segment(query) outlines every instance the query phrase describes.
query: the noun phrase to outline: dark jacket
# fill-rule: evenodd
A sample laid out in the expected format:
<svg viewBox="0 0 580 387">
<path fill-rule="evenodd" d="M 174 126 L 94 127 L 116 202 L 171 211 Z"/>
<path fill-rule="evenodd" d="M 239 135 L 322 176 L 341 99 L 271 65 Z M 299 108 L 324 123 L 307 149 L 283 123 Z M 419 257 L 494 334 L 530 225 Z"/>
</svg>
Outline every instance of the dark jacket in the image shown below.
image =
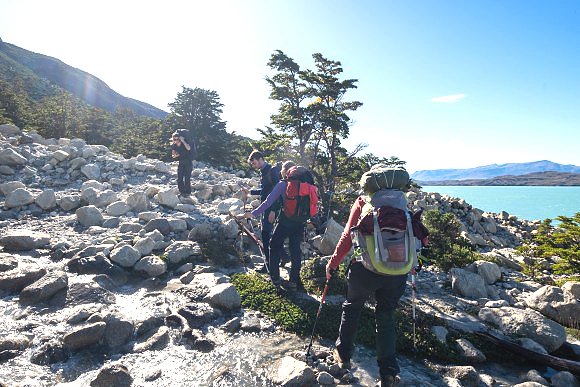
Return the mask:
<svg viewBox="0 0 580 387">
<path fill-rule="evenodd" d="M 266 162 L 261 170 L 261 180 L 260 178 L 261 186 L 259 189 L 252 190 L 250 191 L 252 195 L 260 195 L 260 199 L 263 203 L 266 199 L 273 189 L 276 184 L 280 181 L 280 166 L 272 166 Z M 280 209 L 280 203 L 276 203 L 270 208 L 274 211 Z"/>
</svg>

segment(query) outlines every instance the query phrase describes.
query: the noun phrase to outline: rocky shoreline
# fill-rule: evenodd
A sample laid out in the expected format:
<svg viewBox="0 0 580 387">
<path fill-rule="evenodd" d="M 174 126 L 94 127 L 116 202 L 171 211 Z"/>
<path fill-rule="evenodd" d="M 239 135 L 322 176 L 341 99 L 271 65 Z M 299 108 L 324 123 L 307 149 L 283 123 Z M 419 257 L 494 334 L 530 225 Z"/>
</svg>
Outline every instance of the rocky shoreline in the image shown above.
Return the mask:
<svg viewBox="0 0 580 387">
<path fill-rule="evenodd" d="M 209 257 L 204 245 L 215 239 L 231 245 L 238 235 L 237 224 L 227 214 L 244 212 L 244 204 L 238 196 L 240 184 L 258 185 L 242 172 L 233 173 L 194 163 L 192 197 L 178 198 L 174 182 L 177 166 L 139 156 L 128 160 L 99 145 L 89 145 L 79 139 L 45 139 L 11 125 L 0 125 L 0 137 L 0 303 L 4 312 L 0 317 L 0 384 L 10 385 L 192 385 L 229 385 L 249 383 L 268 385 L 308 385 L 357 384 L 368 385 L 377 372 L 363 351 L 353 358 L 359 369 L 349 374 L 337 368 L 327 343 L 316 347 L 317 358 L 307 364 L 304 351 L 296 350 L 300 339 L 281 331 L 267 316 L 241 307 L 241 297 L 230 281 L 230 274 L 247 270 L 237 256 L 223 249 L 217 257 Z M 506 213 L 494 214 L 474 208 L 463 200 L 433 193 L 411 192 L 407 196 L 414 207 L 453 213 L 463 224 L 463 235 L 494 261 L 479 261 L 466 268 L 443 273 L 429 267 L 418 277 L 419 311 L 437 317 L 440 324 L 431 328 L 446 345 L 458 347 L 463 354 L 463 365 L 428 366 L 415 360 L 403 358 L 402 385 L 466 386 L 533 385 L 574 386 L 579 381 L 568 371 L 525 369 L 485 369 L 490 365 L 481 351 L 466 339 L 450 340 L 445 332 L 490 332 L 519 338 L 519 345 L 539 353 L 552 353 L 565 346 L 573 352 L 572 361 L 579 361 L 580 346 L 568 336 L 565 327 L 578 328 L 580 283 L 569 282 L 561 287 L 537 284 L 521 273 L 522 263 L 533 258 L 519 256 L 513 249 L 536 232 L 539 223 L 521 220 Z M 342 227 L 329 223 L 325 236 L 310 231 L 309 242 L 303 246 L 311 257 L 328 255 Z M 235 353 L 248 364 L 217 369 L 215 363 Z M 190 359 L 202 361 L 196 377 L 189 375 L 189 369 L 174 369 L 177 358 L 195 368 Z M 243 347 L 262 341 L 272 346 L 250 356 Z M 142 370 L 138 364 L 153 364 L 156 355 L 166 362 L 166 367 Z M 260 259 L 254 256 L 246 267 L 259 267 Z M 289 349 L 282 342 L 295 343 Z"/>
</svg>

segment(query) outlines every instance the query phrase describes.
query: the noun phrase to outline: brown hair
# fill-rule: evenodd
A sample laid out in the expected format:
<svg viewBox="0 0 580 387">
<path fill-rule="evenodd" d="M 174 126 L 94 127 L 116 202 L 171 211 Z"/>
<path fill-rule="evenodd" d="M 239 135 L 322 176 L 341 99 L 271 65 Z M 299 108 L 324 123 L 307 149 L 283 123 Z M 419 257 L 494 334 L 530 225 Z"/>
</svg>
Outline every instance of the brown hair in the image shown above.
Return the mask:
<svg viewBox="0 0 580 387">
<path fill-rule="evenodd" d="M 247 160 L 248 162 L 252 162 L 250 161 L 255 160 L 264 159 L 264 155 L 260 151 L 256 150 L 253 150 L 250 154 Z"/>
</svg>

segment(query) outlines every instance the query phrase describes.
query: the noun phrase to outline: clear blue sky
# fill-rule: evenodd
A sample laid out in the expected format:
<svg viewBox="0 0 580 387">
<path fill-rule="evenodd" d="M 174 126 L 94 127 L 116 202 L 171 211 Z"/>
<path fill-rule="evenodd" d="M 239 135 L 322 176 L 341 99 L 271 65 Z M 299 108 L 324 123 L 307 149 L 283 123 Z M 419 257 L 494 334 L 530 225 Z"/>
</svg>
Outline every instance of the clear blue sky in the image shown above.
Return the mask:
<svg viewBox="0 0 580 387">
<path fill-rule="evenodd" d="M 276 111 L 277 103 L 268 99 L 269 89 L 263 78 L 269 73 L 266 64 L 272 52 L 279 48 L 305 68 L 313 68 L 312 54 L 317 52 L 342 63 L 345 77 L 359 79 L 358 88 L 348 96 L 365 103 L 352 117 L 351 137 L 346 143 L 350 149 L 359 141 L 370 144 L 367 150 L 381 156 L 395 155 L 408 162 L 408 170 L 470 167 L 498 163 L 546 160 L 580 166 L 580 1 L 402 1 L 309 1 L 303 0 L 281 1 L 64 1 L 0 0 L 0 37 L 7 42 L 54 57 L 97 76 L 120 93 L 166 110 L 183 86 L 215 89 L 220 95 L 228 130 L 257 138 L 256 129 L 269 124 L 269 116 Z"/>
</svg>

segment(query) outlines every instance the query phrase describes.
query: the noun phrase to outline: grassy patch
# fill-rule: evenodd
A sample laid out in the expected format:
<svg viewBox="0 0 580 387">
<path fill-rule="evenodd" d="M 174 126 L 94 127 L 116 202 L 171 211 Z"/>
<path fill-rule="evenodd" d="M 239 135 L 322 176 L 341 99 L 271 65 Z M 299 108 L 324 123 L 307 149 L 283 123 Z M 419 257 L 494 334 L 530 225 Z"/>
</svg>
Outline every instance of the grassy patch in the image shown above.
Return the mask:
<svg viewBox="0 0 580 387">
<path fill-rule="evenodd" d="M 314 300 L 304 300 L 300 298 L 292 298 L 290 294 L 280 294 L 275 287 L 262 276 L 254 274 L 234 274 L 232 278 L 232 282 L 242 297 L 242 305 L 247 308 L 260 311 L 274 320 L 285 330 L 304 336 L 309 336 L 312 329 L 319 303 Z M 423 357 L 446 361 L 450 361 L 456 358 L 453 350 L 444 346 L 436 340 L 430 329 L 434 322 L 430 316 L 418 314 L 416 327 L 417 351 L 413 348 L 413 330 L 411 306 L 403 305 L 396 311 L 397 331 L 397 347 L 399 352 L 412 356 Z M 337 338 L 342 309 L 340 305 L 324 305 L 317 325 L 316 336 L 332 340 Z M 374 309 L 365 306 L 361 314 L 356 341 L 361 344 L 373 347 L 375 343 L 375 329 Z"/>
</svg>

